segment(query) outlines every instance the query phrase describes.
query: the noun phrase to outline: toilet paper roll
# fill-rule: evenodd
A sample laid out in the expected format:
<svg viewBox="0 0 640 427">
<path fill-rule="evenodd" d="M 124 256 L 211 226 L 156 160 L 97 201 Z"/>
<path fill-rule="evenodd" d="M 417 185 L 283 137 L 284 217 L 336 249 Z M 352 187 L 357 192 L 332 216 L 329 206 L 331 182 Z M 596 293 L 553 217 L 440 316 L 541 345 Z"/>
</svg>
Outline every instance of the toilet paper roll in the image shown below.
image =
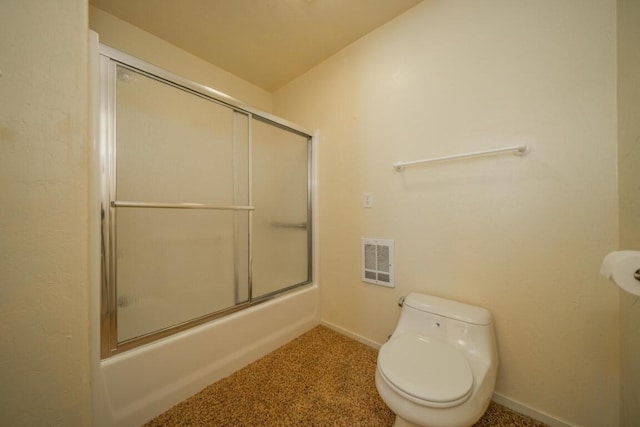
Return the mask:
<svg viewBox="0 0 640 427">
<path fill-rule="evenodd" d="M 601 268 L 601 275 L 607 278 L 629 293 L 640 296 L 640 280 L 636 279 L 637 273 L 640 269 L 640 251 L 616 251 L 608 254 L 604 259 Z"/>
</svg>

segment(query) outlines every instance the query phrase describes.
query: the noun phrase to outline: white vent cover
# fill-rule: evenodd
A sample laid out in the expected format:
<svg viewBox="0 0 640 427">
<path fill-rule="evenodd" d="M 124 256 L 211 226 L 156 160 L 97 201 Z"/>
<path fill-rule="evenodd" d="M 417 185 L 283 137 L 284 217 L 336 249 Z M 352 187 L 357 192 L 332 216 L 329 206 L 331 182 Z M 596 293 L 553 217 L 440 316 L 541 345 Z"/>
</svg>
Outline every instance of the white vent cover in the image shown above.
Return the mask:
<svg viewBox="0 0 640 427">
<path fill-rule="evenodd" d="M 362 274 L 362 281 L 389 287 L 395 287 L 394 280 L 394 241 L 387 239 L 361 238 Z"/>
</svg>

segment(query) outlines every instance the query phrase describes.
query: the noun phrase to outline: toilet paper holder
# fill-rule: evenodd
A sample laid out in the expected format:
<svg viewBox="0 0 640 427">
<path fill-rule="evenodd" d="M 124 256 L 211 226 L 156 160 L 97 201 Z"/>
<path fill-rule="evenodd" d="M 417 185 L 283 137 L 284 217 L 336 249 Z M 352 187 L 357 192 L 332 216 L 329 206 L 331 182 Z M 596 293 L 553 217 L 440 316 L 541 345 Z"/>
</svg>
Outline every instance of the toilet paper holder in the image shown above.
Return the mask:
<svg viewBox="0 0 640 427">
<path fill-rule="evenodd" d="M 624 250 L 622 251 L 615 251 L 607 254 L 603 260 L 600 271 L 601 275 L 608 279 L 625 291 L 640 297 L 640 251 Z"/>
</svg>

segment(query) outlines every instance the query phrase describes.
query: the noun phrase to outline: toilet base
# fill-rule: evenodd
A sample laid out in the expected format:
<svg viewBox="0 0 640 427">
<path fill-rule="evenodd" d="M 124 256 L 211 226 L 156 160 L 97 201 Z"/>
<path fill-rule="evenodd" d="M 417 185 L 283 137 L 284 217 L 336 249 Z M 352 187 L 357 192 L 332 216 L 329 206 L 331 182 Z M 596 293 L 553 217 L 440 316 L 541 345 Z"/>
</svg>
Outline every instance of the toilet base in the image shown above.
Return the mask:
<svg viewBox="0 0 640 427">
<path fill-rule="evenodd" d="M 395 421 L 394 422 L 393 427 L 421 427 L 416 424 L 410 422 L 396 415 Z"/>
<path fill-rule="evenodd" d="M 393 427 L 423 427 L 419 425 L 411 422 L 402 418 L 402 417 L 396 415 L 395 422 L 394 420 Z"/>
</svg>

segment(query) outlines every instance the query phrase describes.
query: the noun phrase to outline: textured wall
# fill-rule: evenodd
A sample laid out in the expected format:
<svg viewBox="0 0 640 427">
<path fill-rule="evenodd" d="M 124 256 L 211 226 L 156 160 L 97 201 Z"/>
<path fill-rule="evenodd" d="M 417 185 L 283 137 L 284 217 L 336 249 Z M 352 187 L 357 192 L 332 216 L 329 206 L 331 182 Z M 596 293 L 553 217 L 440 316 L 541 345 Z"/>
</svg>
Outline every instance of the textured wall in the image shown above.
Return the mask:
<svg viewBox="0 0 640 427">
<path fill-rule="evenodd" d="M 621 249 L 640 250 L 640 166 L 640 78 L 640 2 L 632 0 L 618 0 L 618 114 L 619 150 L 620 244 Z M 630 427 L 640 424 L 640 364 L 638 360 L 640 353 L 640 305 L 636 296 L 620 291 L 622 344 L 621 373 L 622 397 L 621 426 Z"/>
<path fill-rule="evenodd" d="M 86 0 L 26 0 L 0 2 L 0 206 L 0 339 L 0 412 L 3 425 L 52 425 L 83 426 L 90 425 L 87 239 L 87 4 Z"/>
<path fill-rule="evenodd" d="M 616 126 L 616 1 L 555 1 L 517 2 L 497 0 L 482 1 L 426 1 L 350 46 L 274 94 L 274 113 L 320 132 L 319 150 L 321 303 L 324 320 L 380 343 L 392 330 L 398 317 L 397 297 L 414 290 L 485 306 L 494 314 L 501 360 L 496 392 L 567 422 L 591 426 L 618 425 L 619 416 L 619 293 L 598 274 L 602 257 L 617 246 Z M 359 242 L 361 236 L 396 239 L 396 290 L 377 287 L 360 282 Z M 532 153 L 526 157 L 503 156 L 394 171 L 392 162 L 506 146 L 522 142 L 531 143 Z M 374 192 L 374 208 L 362 209 L 364 191 Z"/>
</svg>

